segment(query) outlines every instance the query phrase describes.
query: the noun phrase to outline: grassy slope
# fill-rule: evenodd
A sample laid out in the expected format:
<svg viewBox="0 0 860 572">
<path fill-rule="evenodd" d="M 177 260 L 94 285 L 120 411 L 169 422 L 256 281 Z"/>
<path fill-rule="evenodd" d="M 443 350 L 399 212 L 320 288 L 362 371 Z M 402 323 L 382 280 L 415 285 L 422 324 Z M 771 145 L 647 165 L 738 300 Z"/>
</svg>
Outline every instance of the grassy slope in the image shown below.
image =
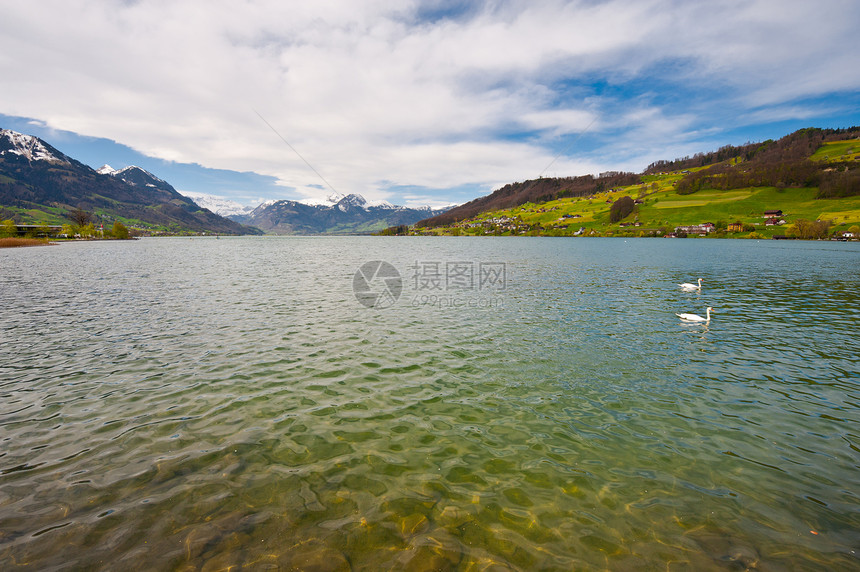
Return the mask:
<svg viewBox="0 0 860 572">
<path fill-rule="evenodd" d="M 674 185 L 681 177 L 680 172 L 643 177 L 647 184 L 624 187 L 620 192 L 599 194 L 585 199 L 562 199 L 539 204 L 527 204 L 507 210 L 484 213 L 464 223 L 458 231 L 451 227 L 432 229 L 437 234 L 485 234 L 486 228 L 467 228 L 467 224 L 503 217 L 518 219 L 525 226 L 540 224 L 544 229 L 539 233 L 568 235 L 582 227 L 588 232 L 636 235 L 663 227 L 672 229 L 676 226 L 722 221 L 729 223 L 737 221 L 756 225 L 756 231 L 768 237 L 786 233 L 786 228 L 796 219 L 834 219 L 834 228 L 845 230 L 853 224 L 860 224 L 860 197 L 836 199 L 815 199 L 816 188 L 789 188 L 782 190 L 771 187 L 750 188 L 725 191 L 705 190 L 689 195 L 678 195 L 674 190 Z M 621 222 L 640 222 L 643 226 L 622 228 L 619 223 L 609 224 L 609 204 L 625 195 L 643 199 L 645 204 L 637 205 L 637 210 Z M 842 145 L 847 142 L 835 142 L 822 148 L 828 159 L 848 155 L 860 146 Z M 788 224 L 781 227 L 765 227 L 763 211 L 781 209 Z M 580 214 L 580 218 L 562 220 L 564 214 Z M 744 236 L 749 233 L 731 233 L 727 236 Z M 513 234 L 504 230 L 501 234 Z"/>
<path fill-rule="evenodd" d="M 838 162 L 853 161 L 860 161 L 860 138 L 840 141 L 826 142 L 809 158 L 814 161 Z"/>
</svg>

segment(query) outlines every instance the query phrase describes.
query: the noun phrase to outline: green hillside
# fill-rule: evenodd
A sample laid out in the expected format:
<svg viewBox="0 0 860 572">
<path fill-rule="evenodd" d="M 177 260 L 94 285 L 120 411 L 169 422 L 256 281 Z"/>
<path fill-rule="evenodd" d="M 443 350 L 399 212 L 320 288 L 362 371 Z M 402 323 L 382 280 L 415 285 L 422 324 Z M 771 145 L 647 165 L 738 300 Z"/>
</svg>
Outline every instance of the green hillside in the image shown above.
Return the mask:
<svg viewBox="0 0 860 572">
<path fill-rule="evenodd" d="M 713 223 L 717 228 L 707 236 L 738 238 L 764 236 L 792 235 L 797 221 L 827 221 L 827 235 L 845 232 L 860 224 L 860 195 L 857 190 L 860 171 L 860 138 L 816 141 L 810 146 L 808 132 L 798 132 L 778 141 L 746 146 L 724 161 L 712 162 L 704 155 L 660 164 L 684 169 L 658 172 L 652 167 L 641 176 L 641 182 L 578 198 L 559 198 L 545 202 L 531 202 L 505 209 L 485 212 L 447 225 L 411 229 L 414 234 L 476 235 L 612 236 L 661 236 L 675 232 L 676 227 Z M 610 222 L 610 209 L 621 197 L 629 197 L 636 202 L 631 213 L 616 222 Z M 769 224 L 765 211 L 782 211 L 775 224 Z M 695 160 L 706 165 L 693 167 Z M 743 180 L 754 184 L 743 187 Z"/>
<path fill-rule="evenodd" d="M 488 212 L 453 225 L 417 231 L 423 234 L 528 235 L 569 236 L 584 228 L 581 235 L 609 235 L 636 236 L 672 232 L 676 227 L 711 222 L 720 228 L 736 222 L 755 227 L 755 231 L 767 237 L 787 234 L 787 229 L 798 219 L 832 221 L 831 231 L 847 231 L 852 225 L 860 225 L 860 196 L 834 199 L 816 199 L 818 188 L 791 188 L 759 187 L 729 190 L 705 190 L 689 195 L 680 195 L 674 190 L 673 179 L 679 179 L 678 172 L 664 176 L 648 176 L 649 184 L 623 187 L 618 191 L 597 194 L 589 198 L 561 199 L 539 204 L 529 203 L 510 209 Z M 635 211 L 617 223 L 609 223 L 610 205 L 623 196 L 643 201 L 635 206 Z M 767 226 L 764 211 L 781 209 L 786 225 Z M 725 232 L 727 237 L 744 237 L 751 231 Z"/>
<path fill-rule="evenodd" d="M 825 142 L 815 153 L 811 155 L 810 159 L 814 161 L 820 161 L 832 163 L 836 163 L 850 161 L 860 161 L 860 138 L 856 138 L 840 141 Z"/>
</svg>

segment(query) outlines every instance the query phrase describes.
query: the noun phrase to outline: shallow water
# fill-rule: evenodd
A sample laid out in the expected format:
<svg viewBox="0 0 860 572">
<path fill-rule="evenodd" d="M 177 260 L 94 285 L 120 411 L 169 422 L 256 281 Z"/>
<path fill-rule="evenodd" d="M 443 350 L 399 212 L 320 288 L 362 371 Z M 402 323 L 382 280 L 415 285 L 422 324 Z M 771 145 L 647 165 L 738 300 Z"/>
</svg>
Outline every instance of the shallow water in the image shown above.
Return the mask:
<svg viewBox="0 0 860 572">
<path fill-rule="evenodd" d="M 453 570 L 610 570 L 675 569 L 855 570 L 860 566 L 860 407 L 860 249 L 857 244 L 766 241 L 356 237 L 242 239 L 147 239 L 0 251 L 0 558 L 1 569 L 150 569 Z M 390 263 L 403 279 L 399 298 L 367 308 L 355 293 L 357 270 L 372 259 Z M 716 311 L 709 325 L 681 324 L 674 312 L 704 313 L 707 305 Z M 702 276 L 703 291 L 685 294 L 676 285 Z M 389 291 L 392 282 L 374 281 L 370 293 Z"/>
</svg>

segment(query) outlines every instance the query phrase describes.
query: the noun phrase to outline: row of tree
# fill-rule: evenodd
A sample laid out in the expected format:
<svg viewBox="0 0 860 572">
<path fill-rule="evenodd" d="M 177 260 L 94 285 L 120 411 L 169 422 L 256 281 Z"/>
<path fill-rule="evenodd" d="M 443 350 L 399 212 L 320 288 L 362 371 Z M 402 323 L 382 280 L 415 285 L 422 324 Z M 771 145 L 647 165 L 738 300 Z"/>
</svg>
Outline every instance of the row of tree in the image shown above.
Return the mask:
<svg viewBox="0 0 860 572">
<path fill-rule="evenodd" d="M 860 128 L 846 129 L 802 129 L 775 141 L 769 140 L 759 144 L 750 144 L 739 147 L 726 146 L 717 152 L 698 157 L 681 159 L 671 162 L 660 162 L 652 164 L 646 172 L 696 166 L 700 167 L 737 157 L 744 161 L 715 164 L 707 168 L 688 174 L 677 183 L 676 189 L 679 194 L 691 194 L 703 189 L 729 190 L 742 188 L 771 186 L 781 189 L 789 187 L 815 187 L 819 189 L 817 198 L 834 198 L 860 195 L 860 169 L 855 161 L 835 164 L 810 161 L 810 157 L 824 142 L 860 135 Z"/>
<path fill-rule="evenodd" d="M 690 174 L 677 183 L 676 190 L 681 195 L 691 194 L 703 189 L 727 190 L 754 187 L 764 187 L 768 186 L 784 189 L 790 187 L 818 187 L 816 198 L 842 198 L 860 195 L 860 168 L 845 166 L 828 167 L 806 160 L 800 162 L 757 165 L 747 165 L 734 167 L 716 166 L 709 169 Z"/>
<path fill-rule="evenodd" d="M 824 239 L 828 238 L 831 221 L 827 220 L 821 220 L 811 221 L 804 219 L 798 219 L 788 230 L 789 236 L 793 236 L 802 239 Z"/>
<path fill-rule="evenodd" d="M 408 235 L 410 230 L 408 225 L 398 225 L 396 226 L 392 226 L 379 231 L 378 235 L 383 236 L 399 236 Z"/>
<path fill-rule="evenodd" d="M 739 146 L 726 145 L 713 152 L 697 154 L 669 161 L 659 160 L 649 165 L 643 173 L 650 174 L 659 172 L 684 170 L 704 167 L 733 159 L 738 159 L 747 162 L 754 160 L 761 163 L 792 162 L 801 161 L 809 157 L 825 142 L 860 137 L 860 127 L 833 129 L 807 128 L 796 131 L 777 140 L 768 140 L 757 143 L 749 143 Z"/>
<path fill-rule="evenodd" d="M 846 164 L 833 166 L 817 163 L 807 160 L 791 162 L 763 163 L 744 163 L 733 166 L 719 165 L 689 174 L 679 181 L 676 187 L 678 194 L 685 195 L 694 193 L 702 189 L 732 190 L 742 188 L 771 186 L 781 189 L 789 187 L 818 187 L 817 198 L 840 198 L 860 195 L 860 167 Z"/>
<path fill-rule="evenodd" d="M 67 229 L 64 225 L 63 234 L 70 236 L 80 236 L 84 238 L 91 238 L 96 237 L 98 233 L 92 221 L 93 217 L 92 214 L 79 208 L 75 208 L 67 214 L 72 223 Z M 128 239 L 130 235 L 128 228 L 117 219 L 110 231 L 101 231 L 102 236 L 120 239 Z"/>
<path fill-rule="evenodd" d="M 46 225 L 32 229 L 27 234 L 34 237 L 48 237 L 54 234 L 58 234 L 71 237 L 78 236 L 84 238 L 93 238 L 100 237 L 122 239 L 130 238 L 130 230 L 120 221 L 115 221 L 112 228 L 108 230 L 97 230 L 92 220 L 92 215 L 81 209 L 74 209 L 67 214 L 71 224 L 63 225 L 60 232 L 56 233 Z M 0 222 L 0 238 L 7 237 L 14 237 L 20 234 L 17 225 L 14 220 L 9 219 Z"/>
<path fill-rule="evenodd" d="M 677 183 L 676 192 L 682 195 L 692 194 L 702 189 L 712 189 L 727 190 L 743 188 L 772 186 L 777 188 L 796 187 L 814 187 L 819 186 L 824 175 L 821 166 L 810 161 L 804 160 L 797 162 L 760 163 L 744 163 L 733 166 L 717 165 L 710 168 L 689 174 Z"/>
</svg>

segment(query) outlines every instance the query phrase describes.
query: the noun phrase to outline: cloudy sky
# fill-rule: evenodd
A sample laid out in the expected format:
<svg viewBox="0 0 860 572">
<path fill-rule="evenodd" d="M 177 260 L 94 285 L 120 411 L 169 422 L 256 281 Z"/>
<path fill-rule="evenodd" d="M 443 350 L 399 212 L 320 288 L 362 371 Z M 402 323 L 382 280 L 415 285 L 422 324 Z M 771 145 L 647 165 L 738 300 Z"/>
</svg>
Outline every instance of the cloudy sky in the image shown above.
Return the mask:
<svg viewBox="0 0 860 572">
<path fill-rule="evenodd" d="M 272 198 L 321 198 L 335 191 L 408 205 L 458 203 L 483 195 L 506 183 L 544 176 L 565 176 L 613 170 L 641 171 L 650 162 L 783 135 L 803 126 L 842 127 L 860 124 L 860 69 L 856 51 L 860 4 L 855 0 L 659 0 L 542 0 L 469 2 L 454 0 L 176 1 L 0 0 L 0 126 L 37 135 L 92 167 L 141 165 L 181 190 L 206 192 L 250 204 Z"/>
</svg>

